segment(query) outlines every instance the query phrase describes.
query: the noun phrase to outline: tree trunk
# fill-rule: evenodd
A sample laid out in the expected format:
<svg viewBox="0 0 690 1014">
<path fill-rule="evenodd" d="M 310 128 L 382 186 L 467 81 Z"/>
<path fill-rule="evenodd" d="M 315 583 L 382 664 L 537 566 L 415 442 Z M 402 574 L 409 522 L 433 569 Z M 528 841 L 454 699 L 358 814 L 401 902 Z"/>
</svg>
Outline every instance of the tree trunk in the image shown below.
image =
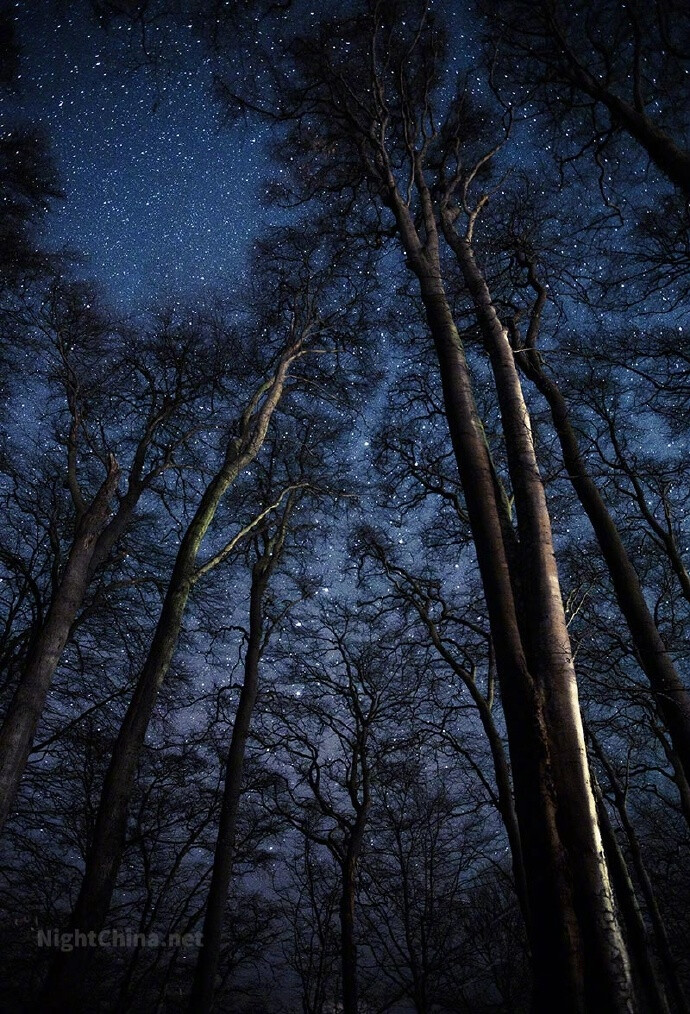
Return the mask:
<svg viewBox="0 0 690 1014">
<path fill-rule="evenodd" d="M 220 955 L 223 925 L 228 891 L 232 874 L 238 810 L 241 790 L 245 750 L 258 690 L 259 664 L 262 651 L 263 627 L 263 598 L 275 557 L 271 555 L 257 561 L 253 567 L 249 619 L 249 636 L 244 663 L 244 679 L 234 723 L 226 765 L 224 789 L 211 879 L 203 928 L 203 943 L 198 957 L 190 1000 L 190 1014 L 208 1014 L 212 1007 L 216 973 Z"/>
<path fill-rule="evenodd" d="M 584 954 L 586 1003 L 591 1006 L 605 999 L 609 1011 L 633 1010 L 632 987 L 626 950 L 616 919 L 615 906 L 602 846 L 591 784 L 574 667 L 559 582 L 547 502 L 533 444 L 530 419 L 508 335 L 497 316 L 486 281 L 476 263 L 469 240 L 458 233 L 447 213 L 443 217 L 444 234 L 455 255 L 474 307 L 495 380 L 517 516 L 527 611 L 525 651 L 533 674 L 544 692 L 558 807 L 558 829 L 568 853 Z"/>
<path fill-rule="evenodd" d="M 343 1014 L 357 1014 L 358 1003 L 357 954 L 355 935 L 355 873 L 356 865 L 348 854 L 342 865 L 342 889 L 339 907 Z"/>
<path fill-rule="evenodd" d="M 582 940 L 573 901 L 568 860 L 560 840 L 543 696 L 531 676 L 523 648 L 492 462 L 474 399 L 468 366 L 442 283 L 437 248 L 429 250 L 422 247 L 403 200 L 391 184 L 389 202 L 397 221 L 408 264 L 417 277 L 439 364 L 446 415 L 464 494 L 488 610 L 506 722 L 524 864 L 528 883 L 530 919 L 528 926 L 535 985 L 535 1010 L 546 1012 L 556 1010 L 581 1014 L 585 1008 L 583 976 Z M 436 226 L 428 219 L 427 232 L 431 237 Z"/>
<path fill-rule="evenodd" d="M 257 390 L 243 417 L 244 436 L 232 441 L 228 447 L 222 467 L 206 488 L 199 506 L 181 542 L 154 636 L 134 693 L 116 740 L 100 798 L 93 839 L 87 857 L 81 887 L 70 922 L 70 928 L 83 932 L 100 931 L 107 917 L 125 846 L 129 803 L 134 790 L 136 770 L 160 686 L 166 675 L 176 648 L 193 579 L 198 551 L 224 494 L 237 477 L 254 459 L 262 446 L 271 417 L 281 397 L 289 366 L 298 350 L 298 345 L 283 356 L 274 376 Z M 47 1011 L 66 1011 L 79 1009 L 79 985 L 90 958 L 88 948 L 75 948 L 72 952 L 56 954 L 40 996 L 41 1008 Z M 260 409 L 255 408 L 264 393 L 266 397 Z"/>
<path fill-rule="evenodd" d="M 643 991 L 647 996 L 649 1011 L 653 1014 L 671 1014 L 665 993 L 650 954 L 647 932 L 637 899 L 634 885 L 607 811 L 596 777 L 592 774 L 592 779 L 603 843 L 616 894 L 625 924 L 635 977 L 640 980 Z"/>
<path fill-rule="evenodd" d="M 52 679 L 88 586 L 91 562 L 99 535 L 108 518 L 111 500 L 116 490 L 120 473 L 116 460 L 110 456 L 107 476 L 93 500 L 78 520 L 75 535 L 62 578 L 55 593 L 44 625 L 37 639 L 0 731 L 0 829 L 4 825 L 16 797 Z"/>
<path fill-rule="evenodd" d="M 614 522 L 581 455 L 576 434 L 571 423 L 567 403 L 556 382 L 546 376 L 534 350 L 520 355 L 518 360 L 522 369 L 547 400 L 571 483 L 591 523 L 610 574 L 617 601 L 626 622 L 641 665 L 649 681 L 657 708 L 667 728 L 687 781 L 690 781 L 690 695 L 680 679 L 648 606 L 636 571 Z"/>
<path fill-rule="evenodd" d="M 614 125 L 622 127 L 633 138 L 637 141 L 660 171 L 679 189 L 686 199 L 690 199 L 690 153 L 677 145 L 671 137 L 643 112 L 639 112 L 632 105 L 611 92 L 592 79 L 589 83 L 583 83 L 583 87 L 592 97 L 606 106 Z"/>
<path fill-rule="evenodd" d="M 568 81 L 587 95 L 607 108 L 613 125 L 621 127 L 640 144 L 655 165 L 686 197 L 690 199 L 690 152 L 678 146 L 668 133 L 654 122 L 647 114 L 610 90 L 608 86 L 581 63 L 569 47 L 566 36 L 554 17 L 552 10 L 547 6 L 547 17 L 552 33 L 554 48 L 559 49 L 565 62 L 564 71 Z"/>
</svg>

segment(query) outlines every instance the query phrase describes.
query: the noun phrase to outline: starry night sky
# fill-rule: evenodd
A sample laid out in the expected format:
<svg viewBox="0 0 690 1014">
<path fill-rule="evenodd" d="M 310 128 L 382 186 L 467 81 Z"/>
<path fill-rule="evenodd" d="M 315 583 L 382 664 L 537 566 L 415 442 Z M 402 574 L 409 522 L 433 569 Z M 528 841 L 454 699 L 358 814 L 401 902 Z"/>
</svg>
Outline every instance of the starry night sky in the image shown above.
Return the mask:
<svg viewBox="0 0 690 1014">
<path fill-rule="evenodd" d="M 106 33 L 92 20 L 84 4 L 70 3 L 60 16 L 50 4 L 18 5 L 17 20 L 22 51 L 22 92 L 8 115 L 25 117 L 42 125 L 50 137 L 66 200 L 48 217 L 46 239 L 51 246 L 73 249 L 89 258 L 83 273 L 97 277 L 111 298 L 128 309 L 173 295 L 188 296 L 227 277 L 234 283 L 241 272 L 248 241 L 262 223 L 263 212 L 256 199 L 266 175 L 266 145 L 261 133 L 243 123 L 230 127 L 221 124 L 209 94 L 210 66 L 191 32 L 176 34 L 177 53 L 165 68 L 134 66 L 136 47 L 131 45 L 126 31 Z"/>
<path fill-rule="evenodd" d="M 162 63 L 145 59 L 137 36 L 124 23 L 106 32 L 93 18 L 88 0 L 23 0 L 13 4 L 21 49 L 21 77 L 18 95 L 6 99 L 0 113 L 0 129 L 10 129 L 14 122 L 42 127 L 48 137 L 65 199 L 57 202 L 46 217 L 38 243 L 54 251 L 73 251 L 77 261 L 75 273 L 85 279 L 94 279 L 121 316 L 147 320 L 145 310 L 172 303 L 204 306 L 204 293 L 217 291 L 233 296 L 242 291 L 242 279 L 249 281 L 251 243 L 268 227 L 286 222 L 292 214 L 269 203 L 271 180 L 281 169 L 271 152 L 271 129 L 245 119 L 232 124 L 224 122 L 212 96 L 213 64 L 192 26 L 177 26 L 168 34 L 172 44 Z M 480 682 L 485 679 L 485 639 L 482 633 L 486 622 L 475 576 L 475 563 L 462 512 L 459 519 L 449 498 L 438 497 L 440 504 L 426 491 L 420 496 L 406 470 L 439 467 L 445 491 L 457 489 L 457 469 L 451 453 L 436 371 L 427 382 L 427 369 L 433 352 L 413 286 L 404 289 L 405 265 L 397 244 L 383 244 L 376 270 L 385 284 L 381 289 L 372 305 L 371 350 L 354 345 L 357 368 L 367 375 L 366 362 L 373 364 L 358 400 L 354 365 L 343 384 L 351 387 L 338 418 L 345 419 L 338 452 L 347 460 L 342 471 L 359 497 L 347 491 L 334 506 L 314 507 L 306 501 L 304 529 L 295 528 L 295 557 L 286 556 L 285 571 L 278 573 L 276 598 L 270 605 L 275 613 L 294 591 L 292 581 L 307 576 L 315 586 L 311 598 L 300 601 L 277 631 L 265 663 L 267 686 L 269 682 L 268 670 L 291 680 L 289 693 L 300 699 L 312 673 L 303 678 L 298 666 L 314 649 L 309 637 L 319 625 L 336 616 L 341 605 L 357 606 L 367 622 L 366 602 L 375 603 L 387 623 L 401 622 L 396 638 L 418 637 L 417 618 L 411 620 L 399 603 L 392 607 L 391 582 L 368 560 L 361 573 L 372 565 L 367 585 L 357 586 L 356 553 L 364 542 L 355 525 L 364 520 L 389 540 L 391 558 L 420 576 L 420 588 L 429 579 L 429 615 L 442 606 L 444 613 L 436 623 L 448 631 L 457 615 L 474 621 L 480 649 L 468 638 L 468 653 L 481 651 L 478 673 Z M 202 589 L 185 619 L 184 639 L 160 700 L 172 733 L 166 750 L 201 742 L 200 756 L 214 748 L 215 740 L 202 741 L 208 729 L 230 723 L 245 644 L 239 631 L 246 622 L 248 571 L 238 568 L 219 573 L 216 597 Z M 609 262 L 600 249 L 579 237 L 579 221 L 568 205 L 584 194 L 580 217 L 588 225 L 592 208 L 599 208 L 601 198 L 590 162 L 566 180 L 562 207 L 554 202 L 545 236 L 554 245 L 554 291 L 561 282 L 563 293 L 555 291 L 545 311 L 544 339 L 539 343 L 548 365 L 554 362 L 567 381 L 568 371 L 576 378 L 580 339 L 584 354 L 615 329 L 619 313 L 622 328 L 636 319 L 627 307 L 618 311 L 577 297 L 602 262 L 602 272 Z M 593 542 L 589 523 L 565 485 L 565 477 L 550 425 L 543 411 L 535 416 L 535 428 L 553 503 L 554 538 L 565 579 L 564 592 L 581 594 L 577 582 L 590 580 L 585 557 Z M 163 496 L 142 523 L 141 544 L 134 542 L 130 563 L 116 562 L 112 572 L 150 577 L 149 568 L 167 566 L 177 549 L 184 513 L 195 496 L 194 482 L 202 482 L 205 459 L 180 498 L 180 515 L 171 526 L 167 518 L 168 503 Z M 79 713 L 92 706 L 91 686 L 96 698 L 104 686 L 119 679 L 127 692 L 132 664 L 127 654 L 105 663 L 110 642 L 92 647 L 84 635 L 86 658 L 93 655 L 85 691 L 67 684 L 73 674 L 64 664 L 58 678 L 52 722 L 62 721 L 61 708 Z M 646 409 L 652 425 L 635 405 L 636 379 L 623 375 L 624 364 L 613 378 L 621 377 L 622 417 L 628 446 L 636 455 L 656 451 L 674 464 L 686 452 L 687 442 L 669 438 L 667 421 Z M 537 142 L 537 128 L 527 118 L 515 127 L 515 136 L 497 158 L 499 176 L 506 164 L 531 175 L 537 186 L 547 188 L 557 175 L 545 136 Z M 592 701 L 592 715 L 609 715 L 609 698 L 601 705 L 591 673 L 598 677 L 598 658 L 592 662 L 587 654 L 599 649 L 596 625 L 589 632 L 589 584 L 572 616 L 574 642 L 583 657 L 584 686 Z M 476 336 L 469 328 L 467 346 L 489 440 L 496 447 L 499 474 L 505 474 L 505 458 L 491 379 Z M 154 625 L 159 609 L 147 585 L 141 599 L 124 595 L 123 630 L 135 658 Z M 450 32 L 453 51 L 448 59 L 447 94 L 473 60 L 472 46 L 479 44 L 463 23 L 467 7 L 451 2 Z M 594 618 L 612 631 L 599 631 L 602 645 L 616 644 L 616 625 L 620 619 L 600 573 L 593 580 L 599 614 Z M 253 503 L 243 504 L 244 488 L 237 484 L 236 497 L 218 513 L 204 551 L 204 559 L 214 551 L 207 548 L 214 537 L 218 547 L 226 543 L 226 526 L 237 523 L 238 507 L 249 510 Z M 272 704 L 256 720 L 257 727 L 270 730 L 268 753 L 278 741 L 275 764 L 290 772 L 289 762 L 280 751 L 278 704 Z M 470 711 L 459 689 L 438 662 L 451 705 L 445 715 L 458 715 L 458 729 Z M 210 436 L 203 434 L 189 457 L 193 463 L 203 460 L 206 446 L 211 447 L 210 461 L 217 448 L 213 442 L 221 430 L 209 405 L 206 419 Z M 633 535 L 646 532 L 633 507 L 626 513 L 626 493 L 612 485 L 614 502 Z M 42 397 L 35 397 L 27 414 L 24 400 L 12 421 L 14 428 L 30 432 L 32 419 L 43 413 Z M 39 425 L 43 452 L 60 462 L 64 447 L 48 429 L 53 418 L 46 412 L 47 422 Z M 646 197 L 647 176 L 633 165 L 626 191 L 632 205 L 639 195 L 641 207 Z M 621 255 L 633 226 L 614 224 L 606 238 L 611 254 Z M 493 833 L 490 817 L 486 849 L 494 865 L 504 861 L 507 843 Z M 336 6 L 332 0 L 312 7 L 294 0 L 299 17 L 317 17 Z M 53 754 L 46 752 L 34 769 L 49 788 Z M 659 614 L 673 635 L 676 616 L 660 597 Z M 607 483 L 616 470 L 590 451 L 590 457 Z M 424 676 L 437 671 L 424 655 L 426 644 L 420 640 L 419 670 Z M 104 738 L 119 716 L 120 696 L 103 722 Z M 463 288 L 452 288 L 460 322 L 466 319 Z M 239 37 L 238 60 L 254 41 L 250 27 Z M 399 454 L 402 464 L 395 465 L 398 439 L 414 452 L 410 463 Z M 488 227 L 476 244 L 480 254 L 491 247 L 492 233 Z M 142 545 L 148 551 L 148 541 L 157 549 L 141 568 L 137 553 Z M 257 471 L 251 486 L 263 497 L 261 481 L 273 483 Z M 63 831 L 59 826 L 53 842 L 46 846 L 46 853 L 57 852 Z M 585 423 L 602 421 L 586 404 L 583 393 Z M 501 247 L 496 243 L 496 289 L 500 284 Z M 391 425 L 389 464 L 384 453 L 387 436 L 383 423 Z M 630 654 L 618 666 L 623 675 L 633 668 Z M 642 308 L 651 315 L 666 296 Z M 167 37 L 162 33 L 154 42 L 164 53 Z M 651 172 L 650 203 L 656 186 L 664 189 Z M 194 344 L 192 373 L 201 359 Z M 680 532 L 687 522 L 679 502 Z M 591 550 L 592 568 L 600 565 L 599 556 Z M 561 265 L 564 279 L 573 279 L 571 288 L 557 276 Z M 112 412 L 114 428 L 122 425 L 118 412 Z M 218 698 L 228 713 L 220 722 Z M 617 726 L 612 722 L 611 741 L 616 745 Z M 470 737 L 474 734 L 473 717 L 466 722 Z M 206 784 L 208 772 L 200 772 L 198 784 Z M 501 214 L 503 190 L 494 203 Z M 138 336 L 146 332 L 146 325 L 131 331 Z M 656 575 L 651 573 L 649 587 L 656 588 Z M 445 753 L 438 752 L 443 758 L 443 771 L 449 767 Z M 540 176 L 540 159 L 549 169 Z M 529 396 L 544 410 L 531 388 Z M 341 481 L 336 462 L 334 484 Z M 141 356 L 140 346 L 135 345 L 135 359 Z M 263 872 L 255 880 L 261 890 Z M 441 594 L 446 595 L 450 609 L 442 602 Z M 212 706 L 216 708 L 215 718 L 209 721 Z M 350 418 L 350 401 L 357 402 Z M 473 87 L 486 92 L 485 83 Z M 113 387 L 110 373 L 106 373 L 109 387 Z M 229 313 L 240 315 L 234 304 Z M 268 283 L 269 300 L 275 297 Z M 331 404 L 338 406 L 338 391 Z M 262 741 L 256 738 L 257 756 Z M 478 738 L 477 757 L 483 748 Z M 236 354 L 242 364 L 245 352 Z M 239 11 L 244 0 L 235 0 Z M 294 657 L 295 671 L 288 667 Z M 276 448 L 282 447 L 276 433 Z M 72 865 L 78 869 L 79 856 Z"/>
</svg>

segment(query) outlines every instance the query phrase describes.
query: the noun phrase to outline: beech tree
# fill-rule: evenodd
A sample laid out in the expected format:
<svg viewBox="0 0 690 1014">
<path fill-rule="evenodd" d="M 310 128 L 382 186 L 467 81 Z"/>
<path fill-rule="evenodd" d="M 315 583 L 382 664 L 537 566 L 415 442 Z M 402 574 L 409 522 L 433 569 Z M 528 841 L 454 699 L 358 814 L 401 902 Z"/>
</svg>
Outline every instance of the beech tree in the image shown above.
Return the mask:
<svg viewBox="0 0 690 1014">
<path fill-rule="evenodd" d="M 625 540 L 595 478 L 577 430 L 576 413 L 571 408 L 549 356 L 540 352 L 539 340 L 549 334 L 555 317 L 548 304 L 557 286 L 546 282 L 548 253 L 539 251 L 539 224 L 529 215 L 529 198 L 508 224 L 497 241 L 505 243 L 512 257 L 509 283 L 501 289 L 500 300 L 516 364 L 546 400 L 569 480 L 593 528 L 602 555 L 606 563 L 620 610 L 629 628 L 638 660 L 649 682 L 653 698 L 677 752 L 686 780 L 690 755 L 690 694 L 677 669 L 673 653 L 665 644 L 657 618 L 648 606 L 643 585 Z M 607 386 L 605 355 L 598 355 L 597 369 L 585 365 L 589 382 L 577 392 L 576 404 L 581 407 L 592 400 L 607 417 L 607 433 L 597 444 L 610 443 L 620 471 L 624 472 L 632 487 L 631 492 L 656 539 L 662 544 L 683 587 L 687 576 L 670 515 L 670 505 L 666 500 L 666 516 L 659 520 L 644 494 L 641 462 L 634 469 L 621 454 L 621 445 L 629 441 L 606 406 L 623 397 L 623 381 Z M 647 412 L 644 395 L 639 389 L 640 412 Z"/>
<path fill-rule="evenodd" d="M 270 487 L 275 484 L 282 467 L 292 474 L 285 482 L 272 516 L 268 516 L 262 531 L 254 536 L 251 554 L 251 585 L 249 595 L 249 614 L 243 665 L 243 677 L 224 768 L 223 794 L 211 877 L 203 924 L 203 938 L 190 998 L 190 1011 L 211 1011 L 229 892 L 234 868 L 238 818 L 244 777 L 245 757 L 253 715 L 260 690 L 260 673 L 263 657 L 271 637 L 295 604 L 292 596 L 283 604 L 267 607 L 267 598 L 272 577 L 300 527 L 295 514 L 305 510 L 318 510 L 318 500 L 335 495 L 335 475 L 318 477 L 321 470 L 314 459 L 326 457 L 328 429 L 325 419 L 320 421 L 321 440 L 316 443 L 312 418 L 303 429 L 301 443 L 296 432 L 286 431 L 280 443 L 274 445 L 266 477 Z M 301 579 L 293 593 L 298 599 L 309 594 L 309 580 Z M 233 900 L 230 906 L 234 912 L 237 903 Z"/>
<path fill-rule="evenodd" d="M 220 462 L 202 489 L 194 511 L 183 532 L 153 637 L 115 743 L 105 779 L 81 888 L 71 918 L 72 927 L 98 931 L 106 919 L 122 858 L 128 813 L 139 759 L 161 685 L 169 670 L 178 643 L 190 594 L 198 581 L 224 562 L 235 546 L 253 532 L 282 501 L 282 494 L 260 510 L 202 563 L 196 561 L 225 494 L 256 459 L 265 444 L 271 422 L 289 386 L 294 364 L 309 354 L 324 350 L 319 341 L 331 341 L 342 312 L 339 306 L 321 316 L 318 298 L 320 289 L 326 296 L 331 276 L 330 268 L 319 276 L 309 268 L 314 246 L 292 247 L 277 247 L 277 274 L 280 284 L 273 301 L 254 306 L 256 339 L 263 344 L 254 373 L 263 359 L 265 373 L 239 404 L 238 416 L 227 425 L 226 444 L 219 449 Z M 76 951 L 58 955 L 43 988 L 44 1002 L 60 1009 L 73 1003 L 82 967 L 88 960 L 88 952 Z"/>
<path fill-rule="evenodd" d="M 204 294 L 156 313 L 119 315 L 38 244 L 37 224 L 59 192 L 46 141 L 17 115 L 0 140 L 0 284 L 6 432 L 0 445 L 0 664 L 1 668 L 0 786 L 8 819 L 0 844 L 1 939 L 8 1008 L 34 1001 L 41 1010 L 289 1010 L 515 1012 L 689 1010 L 690 697 L 686 674 L 690 589 L 686 556 L 688 358 L 683 344 L 688 258 L 687 18 L 676 2 L 480 1 L 461 15 L 441 0 L 352 0 L 335 11 L 264 0 L 235 5 L 208 0 L 85 0 L 69 32 L 99 30 L 107 72 L 153 73 L 172 117 L 176 91 L 165 75 L 186 74 L 197 53 L 234 143 L 251 124 L 260 168 L 255 213 L 283 223 L 258 237 L 229 296 Z M 193 945 L 69 948 L 73 935 L 101 929 L 157 935 L 200 933 Z M 11 98 L 20 79 L 12 18 L 0 16 L 0 89 Z"/>
<path fill-rule="evenodd" d="M 197 578 L 223 560 L 234 544 L 258 523 L 258 518 L 234 536 L 227 545 L 198 568 L 196 562 L 199 549 L 220 500 L 228 487 L 255 458 L 263 444 L 271 417 L 281 398 L 290 366 L 302 349 L 301 334 L 280 355 L 273 373 L 255 389 L 241 415 L 237 436 L 229 440 L 221 466 L 205 489 L 192 521 L 182 540 L 152 643 L 115 746 L 101 796 L 99 812 L 80 894 L 72 918 L 75 928 L 99 929 L 106 918 L 121 859 L 130 797 L 139 756 L 160 686 L 170 665 L 177 643 L 189 594 Z M 58 958 L 45 986 L 46 1003 L 70 1005 L 80 956 L 72 952 L 68 958 Z"/>
</svg>

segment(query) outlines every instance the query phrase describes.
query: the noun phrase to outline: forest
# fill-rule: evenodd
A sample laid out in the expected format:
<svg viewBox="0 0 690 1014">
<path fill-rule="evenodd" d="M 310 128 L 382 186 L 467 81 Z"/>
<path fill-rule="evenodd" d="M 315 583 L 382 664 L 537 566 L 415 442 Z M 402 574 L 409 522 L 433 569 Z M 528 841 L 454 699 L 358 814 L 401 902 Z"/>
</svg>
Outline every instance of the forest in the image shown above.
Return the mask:
<svg viewBox="0 0 690 1014">
<path fill-rule="evenodd" d="M 313 1014 L 690 1014 L 690 549 L 688 445 L 690 398 L 690 10 L 684 0 L 357 0 L 310 5 L 303 0 L 44 0 L 0 9 L 0 832 L 0 1010 L 10 1012 Z M 174 135 L 154 175 L 127 155 L 128 121 L 143 154 Z M 96 99 L 95 73 L 125 110 L 116 124 Z M 188 193 L 155 190 L 188 166 Z M 88 119 L 92 147 L 79 142 L 79 117 Z M 153 204 L 168 224 L 147 233 Z M 129 173 L 127 203 L 115 184 Z"/>
</svg>

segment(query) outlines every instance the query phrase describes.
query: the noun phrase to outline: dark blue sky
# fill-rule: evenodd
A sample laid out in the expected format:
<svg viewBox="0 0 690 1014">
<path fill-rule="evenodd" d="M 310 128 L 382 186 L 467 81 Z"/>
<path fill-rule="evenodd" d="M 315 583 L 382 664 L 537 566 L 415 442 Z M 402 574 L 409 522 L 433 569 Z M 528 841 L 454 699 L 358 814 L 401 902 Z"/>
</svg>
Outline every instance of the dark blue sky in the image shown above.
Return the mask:
<svg viewBox="0 0 690 1014">
<path fill-rule="evenodd" d="M 233 283 L 242 269 L 247 242 L 264 216 L 256 199 L 266 161 L 262 136 L 246 124 L 220 128 L 215 108 L 207 93 L 211 72 L 198 51 L 201 45 L 178 31 L 175 73 L 125 67 L 137 47 L 126 47 L 122 35 L 106 33 L 91 21 L 82 5 L 71 3 L 62 17 L 49 10 L 49 4 L 18 5 L 17 17 L 23 52 L 22 79 L 24 91 L 17 104 L 18 114 L 41 123 L 49 134 L 67 199 L 45 222 L 50 244 L 67 245 L 88 255 L 85 273 L 97 276 L 111 296 L 125 306 L 135 306 L 162 295 L 191 293 L 209 284 L 222 284 L 225 276 Z"/>
</svg>

